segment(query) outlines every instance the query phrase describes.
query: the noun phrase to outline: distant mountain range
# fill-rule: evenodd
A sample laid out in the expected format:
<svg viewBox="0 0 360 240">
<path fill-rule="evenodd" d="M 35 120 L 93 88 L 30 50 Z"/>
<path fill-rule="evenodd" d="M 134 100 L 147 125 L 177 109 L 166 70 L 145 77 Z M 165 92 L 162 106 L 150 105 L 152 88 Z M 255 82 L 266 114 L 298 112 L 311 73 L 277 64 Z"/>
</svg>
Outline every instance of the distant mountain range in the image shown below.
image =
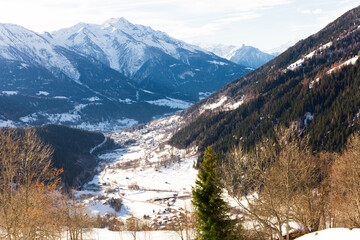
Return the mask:
<svg viewBox="0 0 360 240">
<path fill-rule="evenodd" d="M 143 122 L 184 109 L 193 103 L 215 91 L 230 81 L 250 71 L 247 67 L 236 64 L 198 47 L 175 39 L 162 32 L 140 25 L 135 25 L 122 18 L 108 20 L 103 25 L 81 23 L 69 28 L 63 29 L 50 33 L 39 34 L 20 26 L 9 24 L 0 24 L 0 126 L 13 126 L 40 125 L 46 123 L 58 123 L 87 129 L 108 131 L 117 130 L 136 123 Z"/>
<path fill-rule="evenodd" d="M 237 64 L 249 67 L 255 69 L 261 66 L 276 57 L 280 53 L 274 53 L 270 54 L 262 51 L 254 47 L 250 46 L 243 45 L 239 47 L 234 45 L 213 44 L 195 43 L 202 48 L 230 61 L 231 61 Z"/>
</svg>

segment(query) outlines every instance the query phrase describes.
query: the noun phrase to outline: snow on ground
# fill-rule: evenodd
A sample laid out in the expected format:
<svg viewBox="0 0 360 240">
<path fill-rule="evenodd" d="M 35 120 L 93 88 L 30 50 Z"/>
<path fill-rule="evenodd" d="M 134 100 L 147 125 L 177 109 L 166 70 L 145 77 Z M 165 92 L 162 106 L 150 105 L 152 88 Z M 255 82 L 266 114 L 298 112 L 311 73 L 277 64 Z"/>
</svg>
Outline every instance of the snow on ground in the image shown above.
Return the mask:
<svg viewBox="0 0 360 240">
<path fill-rule="evenodd" d="M 79 124 L 73 124 L 72 127 L 82 129 L 93 131 L 100 131 L 106 133 L 117 132 L 135 125 L 139 122 L 133 119 L 123 118 L 118 120 L 110 121 L 104 121 L 96 123 L 82 122 Z"/>
<path fill-rule="evenodd" d="M 305 235 L 299 238 L 296 239 L 299 240 L 330 240 L 341 239 L 352 240 L 356 240 L 360 239 L 360 229 L 358 228 L 353 229 L 341 228 L 332 228 L 328 229 L 312 233 Z"/>
<path fill-rule="evenodd" d="M 17 95 L 18 93 L 18 91 L 2 91 L 0 92 L 4 95 L 9 95 L 7 96 L 13 95 Z"/>
<path fill-rule="evenodd" d="M 287 67 L 287 69 L 293 71 L 299 67 L 304 63 L 306 59 L 311 59 L 319 50 L 321 55 L 322 52 L 321 51 L 325 49 L 330 47 L 330 46 L 334 43 L 330 42 L 323 45 L 317 49 L 313 51 L 308 54 L 303 58 L 302 58 L 291 64 Z"/>
<path fill-rule="evenodd" d="M 187 71 L 178 76 L 180 79 L 184 79 L 188 76 L 193 77 L 195 76 L 195 73 L 191 71 Z"/>
<path fill-rule="evenodd" d="M 85 238 L 83 239 L 102 240 L 131 240 L 135 239 L 140 240 L 180 240 L 181 238 L 178 232 L 170 231 L 141 231 L 134 233 L 135 232 L 123 231 L 110 231 L 107 229 L 94 228 L 96 229 L 93 229 L 89 232 L 84 234 Z M 61 239 L 65 240 L 66 238 L 66 233 L 65 233 L 63 238 Z M 133 233 L 137 235 L 134 237 Z M 186 240 L 185 236 L 183 240 Z"/>
<path fill-rule="evenodd" d="M 98 101 L 101 99 L 99 97 L 95 96 L 92 97 L 84 99 L 85 100 L 92 102 Z"/>
<path fill-rule="evenodd" d="M 196 178 L 197 172 L 193 167 L 197 159 L 196 153 L 196 149 L 186 150 L 180 150 L 166 144 L 175 129 L 179 128 L 183 121 L 180 116 L 174 115 L 173 116 L 153 121 L 141 127 L 136 127 L 116 133 L 108 135 L 123 147 L 119 148 L 97 156 L 102 161 L 97 170 L 98 172 L 89 183 L 85 184 L 83 189 L 77 193 L 87 198 L 83 201 L 88 205 L 89 212 L 94 215 L 104 215 L 108 213 L 116 214 L 116 216 L 123 218 L 134 216 L 142 219 L 144 215 L 148 215 L 150 224 L 156 229 L 162 229 L 166 223 L 177 217 L 186 209 L 190 210 L 191 202 L 191 187 L 194 183 Z M 121 198 L 123 202 L 121 210 L 117 212 L 107 204 L 107 200 L 113 198 Z"/>
<path fill-rule="evenodd" d="M 228 97 L 226 96 L 222 96 L 218 101 L 211 104 L 207 104 L 203 105 L 201 109 L 200 108 L 200 113 L 202 113 L 206 110 L 214 110 L 224 105 L 224 104 L 228 99 Z"/>
<path fill-rule="evenodd" d="M 237 101 L 232 103 L 230 102 L 224 105 L 224 109 L 228 111 L 237 109 L 237 108 L 243 104 L 244 100 L 244 96 L 243 96 Z"/>
<path fill-rule="evenodd" d="M 305 59 L 303 58 L 301 59 L 300 59 L 297 61 L 291 64 L 287 67 L 287 69 L 292 71 L 301 66 L 302 66 L 303 62 L 304 64 Z"/>
<path fill-rule="evenodd" d="M 213 60 L 214 61 L 207 61 L 210 63 L 223 66 L 224 65 L 229 65 L 227 63 L 223 62 L 221 62 Z"/>
<path fill-rule="evenodd" d="M 327 74 L 330 74 L 341 69 L 342 67 L 350 65 L 354 65 L 358 59 L 359 57 L 360 56 L 356 56 L 346 61 L 338 66 L 333 68 L 328 71 L 327 70 Z"/>
<path fill-rule="evenodd" d="M 226 96 L 222 96 L 221 98 L 216 101 L 212 103 L 208 103 L 203 105 L 200 110 L 200 114 L 201 114 L 207 110 L 213 110 L 218 109 L 221 111 L 229 111 L 237 109 L 237 108 L 243 104 L 245 96 L 244 95 L 239 98 L 235 100 Z"/>
<path fill-rule="evenodd" d="M 0 128 L 11 127 L 16 127 L 15 123 L 13 121 L 9 120 L 1 120 L 0 118 Z"/>
<path fill-rule="evenodd" d="M 131 104 L 136 102 L 128 98 L 125 99 L 119 99 L 117 100 L 121 103 Z"/>
<path fill-rule="evenodd" d="M 211 95 L 213 93 L 211 92 L 199 92 L 199 100 L 201 100 Z"/>
<path fill-rule="evenodd" d="M 54 96 L 55 99 L 68 99 L 68 97 L 62 96 Z"/>
<path fill-rule="evenodd" d="M 38 91 L 40 92 L 36 93 L 36 95 L 41 96 L 39 95 L 48 96 L 49 94 L 49 93 L 45 91 Z"/>
<path fill-rule="evenodd" d="M 167 106 L 174 109 L 185 109 L 191 106 L 193 104 L 191 103 L 177 99 L 167 97 L 166 99 L 161 99 L 150 101 L 146 101 L 146 102 L 154 105 L 163 106 Z"/>
</svg>

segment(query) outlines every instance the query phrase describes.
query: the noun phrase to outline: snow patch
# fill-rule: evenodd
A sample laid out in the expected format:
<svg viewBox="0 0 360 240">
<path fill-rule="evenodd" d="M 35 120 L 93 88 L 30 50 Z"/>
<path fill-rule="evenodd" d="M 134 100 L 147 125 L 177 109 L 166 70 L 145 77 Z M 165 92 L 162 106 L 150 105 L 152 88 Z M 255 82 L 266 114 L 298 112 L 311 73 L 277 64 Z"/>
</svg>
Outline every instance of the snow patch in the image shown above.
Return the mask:
<svg viewBox="0 0 360 240">
<path fill-rule="evenodd" d="M 131 104 L 136 102 L 128 98 L 125 99 L 119 99 L 117 100 L 121 103 Z"/>
<path fill-rule="evenodd" d="M 16 127 L 15 123 L 13 121 L 9 120 L 1 120 L 0 118 L 0 128 L 4 128 L 9 127 L 13 128 Z"/>
<path fill-rule="evenodd" d="M 144 90 L 141 90 L 146 93 L 153 94 L 155 93 L 147 90 L 142 89 Z"/>
<path fill-rule="evenodd" d="M 346 66 L 350 65 L 354 65 L 358 59 L 359 57 L 360 56 L 356 56 L 346 61 L 340 65 L 331 69 L 328 72 L 327 70 L 327 74 L 330 74 L 339 70 L 343 67 Z"/>
<path fill-rule="evenodd" d="M 54 96 L 55 99 L 68 99 L 68 97 L 62 96 Z"/>
<path fill-rule="evenodd" d="M 165 99 L 161 99 L 149 101 L 145 101 L 148 103 L 155 105 L 161 106 L 165 106 L 169 107 L 173 109 L 185 109 L 191 106 L 193 104 L 182 100 L 181 100 L 168 97 Z"/>
<path fill-rule="evenodd" d="M 332 44 L 334 43 L 330 42 L 323 45 L 317 49 L 311 52 L 304 57 L 293 63 L 288 66 L 287 69 L 293 71 L 299 67 L 301 67 L 303 63 L 304 63 L 306 59 L 311 59 L 315 54 L 316 56 L 317 51 L 321 51 L 332 46 Z"/>
<path fill-rule="evenodd" d="M 224 104 L 228 99 L 228 97 L 227 96 L 223 96 L 216 102 L 211 104 L 207 104 L 203 105 L 200 111 L 200 113 L 202 113 L 206 110 L 214 110 L 224 105 Z"/>
<path fill-rule="evenodd" d="M 40 92 L 36 93 L 36 95 L 41 96 L 39 95 L 48 96 L 49 94 L 49 93 L 45 91 L 38 91 Z"/>
<path fill-rule="evenodd" d="M 213 93 L 211 92 L 199 92 L 199 100 L 201 100 L 211 95 Z"/>
<path fill-rule="evenodd" d="M 228 65 L 228 63 L 217 61 L 213 60 L 211 61 L 207 61 L 210 63 L 223 66 L 226 65 Z"/>
<path fill-rule="evenodd" d="M 312 121 L 313 119 L 313 115 L 309 112 L 307 112 L 304 117 L 305 117 L 304 122 L 305 127 L 307 128 L 308 126 L 308 121 Z"/>
<path fill-rule="evenodd" d="M 134 239 L 141 240 L 147 240 L 151 239 L 158 240 L 180 240 L 182 239 L 179 234 L 178 232 L 174 231 L 141 231 L 135 232 L 136 236 L 134 238 L 133 232 L 125 231 L 111 231 L 105 228 L 94 228 L 93 230 L 92 228 L 90 233 L 84 233 L 85 237 L 90 237 L 85 239 L 107 240 L 111 239 L 112 240 L 130 240 Z M 185 232 L 184 235 L 185 237 Z M 191 239 L 186 239 L 189 240 Z"/>
<path fill-rule="evenodd" d="M 88 102 L 93 102 L 101 100 L 99 97 L 95 96 L 92 97 L 84 99 L 85 100 L 90 101 Z"/>
<path fill-rule="evenodd" d="M 233 103 L 229 103 L 225 105 L 224 104 L 224 109 L 228 111 L 237 109 L 239 107 L 243 104 L 244 100 L 244 96 L 242 96 L 238 101 Z"/>
<path fill-rule="evenodd" d="M 287 67 L 287 69 L 293 71 L 299 67 L 302 66 L 302 65 L 304 62 L 305 61 L 303 57 L 302 59 L 300 59 L 297 61 L 291 64 Z"/>
<path fill-rule="evenodd" d="M 297 240 L 321 240 L 338 239 L 355 240 L 360 239 L 360 229 L 358 228 L 351 229 L 343 228 L 332 228 L 324 230 L 307 234 L 301 237 L 297 238 Z"/>
<path fill-rule="evenodd" d="M 191 71 L 187 71 L 178 76 L 180 79 L 184 79 L 188 76 L 193 77 L 195 76 L 195 73 Z"/>
<path fill-rule="evenodd" d="M 117 132 L 135 125 L 139 122 L 133 119 L 124 118 L 113 121 L 104 121 L 96 123 L 83 122 L 79 124 L 73 124 L 72 127 L 82 129 L 93 131 L 100 131 L 106 133 Z"/>
<path fill-rule="evenodd" d="M 13 95 L 17 95 L 18 93 L 18 91 L 2 91 L 2 94 L 5 95 L 9 96 Z"/>
</svg>

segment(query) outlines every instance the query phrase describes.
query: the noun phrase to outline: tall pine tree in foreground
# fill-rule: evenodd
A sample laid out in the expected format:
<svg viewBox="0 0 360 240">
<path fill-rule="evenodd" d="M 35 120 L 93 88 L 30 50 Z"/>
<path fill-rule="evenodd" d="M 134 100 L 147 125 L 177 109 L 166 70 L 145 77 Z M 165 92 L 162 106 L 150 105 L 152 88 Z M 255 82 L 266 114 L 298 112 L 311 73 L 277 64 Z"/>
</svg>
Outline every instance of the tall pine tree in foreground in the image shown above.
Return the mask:
<svg viewBox="0 0 360 240">
<path fill-rule="evenodd" d="M 235 239 L 234 233 L 235 221 L 230 219 L 228 214 L 229 208 L 226 202 L 221 198 L 222 190 L 220 183 L 220 178 L 217 169 L 217 155 L 214 155 L 211 147 L 208 147 L 205 152 L 204 156 L 204 160 L 200 167 L 195 187 L 192 190 L 193 198 L 192 202 L 195 207 L 197 216 L 197 222 L 196 226 L 197 234 L 196 240 L 220 240 Z"/>
</svg>

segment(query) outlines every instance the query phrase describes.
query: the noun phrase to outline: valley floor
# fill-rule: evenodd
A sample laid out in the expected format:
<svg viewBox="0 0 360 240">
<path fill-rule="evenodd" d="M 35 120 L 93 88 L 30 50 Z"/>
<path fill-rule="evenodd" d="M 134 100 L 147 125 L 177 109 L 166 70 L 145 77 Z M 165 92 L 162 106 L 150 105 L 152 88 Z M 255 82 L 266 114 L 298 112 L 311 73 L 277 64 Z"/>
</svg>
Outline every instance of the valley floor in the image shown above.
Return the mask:
<svg viewBox="0 0 360 240">
<path fill-rule="evenodd" d="M 172 130 L 176 128 L 181 122 L 181 118 L 175 115 L 164 119 L 157 120 L 147 124 L 143 127 L 124 131 L 109 136 L 123 147 L 98 156 L 102 161 L 93 180 L 85 185 L 83 189 L 77 192 L 87 205 L 92 215 L 110 215 L 120 217 L 124 223 L 128 217 L 134 216 L 146 220 L 153 229 L 166 229 L 167 225 L 175 221 L 185 212 L 191 209 L 191 187 L 195 182 L 197 171 L 193 167 L 197 159 L 195 151 L 185 151 L 174 148 L 166 144 L 171 135 Z M 121 199 L 122 207 L 116 211 L 110 204 L 111 199 Z"/>
</svg>

